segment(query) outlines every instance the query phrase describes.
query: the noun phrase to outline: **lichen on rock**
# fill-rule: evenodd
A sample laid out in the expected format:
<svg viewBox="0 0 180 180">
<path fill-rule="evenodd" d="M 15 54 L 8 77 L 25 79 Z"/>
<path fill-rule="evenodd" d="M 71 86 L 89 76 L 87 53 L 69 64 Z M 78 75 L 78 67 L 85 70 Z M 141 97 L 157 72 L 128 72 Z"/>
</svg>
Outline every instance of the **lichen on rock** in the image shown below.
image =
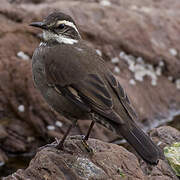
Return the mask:
<svg viewBox="0 0 180 180">
<path fill-rule="evenodd" d="M 175 142 L 177 143 L 173 143 L 171 146 L 167 146 L 164 148 L 164 152 L 165 156 L 167 159 L 170 165 L 175 172 L 177 176 L 180 176 L 180 142 Z"/>
</svg>

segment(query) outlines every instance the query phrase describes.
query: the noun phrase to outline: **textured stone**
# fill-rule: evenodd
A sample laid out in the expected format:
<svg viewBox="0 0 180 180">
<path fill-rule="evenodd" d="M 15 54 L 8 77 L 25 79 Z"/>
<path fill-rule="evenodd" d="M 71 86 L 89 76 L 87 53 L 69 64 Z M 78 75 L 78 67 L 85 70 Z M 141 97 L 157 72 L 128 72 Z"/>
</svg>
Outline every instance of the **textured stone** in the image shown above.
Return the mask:
<svg viewBox="0 0 180 180">
<path fill-rule="evenodd" d="M 30 163 L 28 168 L 25 170 L 19 170 L 15 173 L 3 179 L 4 180 L 11 180 L 20 179 L 25 180 L 29 179 L 33 180 L 40 179 L 38 180 L 44 179 L 51 180 L 49 179 L 58 180 L 58 179 L 65 180 L 69 179 L 76 180 L 83 180 L 87 179 L 91 180 L 100 179 L 106 179 L 110 180 L 117 179 L 123 179 L 144 180 L 144 175 L 139 165 L 136 156 L 124 149 L 124 148 L 114 144 L 105 143 L 101 141 L 92 139 L 91 138 L 88 142 L 89 147 L 93 149 L 93 154 L 88 153 L 83 145 L 81 140 L 76 140 L 76 137 L 72 137 L 74 138 L 66 141 L 64 150 L 60 151 L 53 148 L 46 148 L 36 154 L 36 155 Z"/>
</svg>

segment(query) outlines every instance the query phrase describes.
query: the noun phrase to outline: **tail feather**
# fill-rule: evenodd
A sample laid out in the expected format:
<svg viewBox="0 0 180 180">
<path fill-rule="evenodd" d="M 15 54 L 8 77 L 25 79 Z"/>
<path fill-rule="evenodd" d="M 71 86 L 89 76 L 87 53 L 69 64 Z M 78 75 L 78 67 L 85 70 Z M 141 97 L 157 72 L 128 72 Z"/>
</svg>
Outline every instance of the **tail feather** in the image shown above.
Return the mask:
<svg viewBox="0 0 180 180">
<path fill-rule="evenodd" d="M 140 156 L 143 160 L 150 164 L 155 165 L 157 165 L 159 159 L 164 159 L 164 156 L 162 151 L 151 139 L 147 134 L 142 131 L 132 119 L 127 119 L 125 124 L 119 124 L 113 121 L 110 121 L 101 116 L 97 116 L 96 119 L 96 121 L 105 127 L 111 130 L 117 134 L 123 136 L 127 141 L 135 150 Z"/>
<path fill-rule="evenodd" d="M 116 128 L 118 132 L 117 133 L 122 135 L 128 142 L 136 151 L 142 158 L 142 159 L 151 164 L 157 165 L 159 159 L 164 159 L 161 149 L 155 145 L 148 135 L 146 135 L 133 121 L 130 128 L 125 125 L 121 125 L 118 130 L 117 128 Z"/>
</svg>

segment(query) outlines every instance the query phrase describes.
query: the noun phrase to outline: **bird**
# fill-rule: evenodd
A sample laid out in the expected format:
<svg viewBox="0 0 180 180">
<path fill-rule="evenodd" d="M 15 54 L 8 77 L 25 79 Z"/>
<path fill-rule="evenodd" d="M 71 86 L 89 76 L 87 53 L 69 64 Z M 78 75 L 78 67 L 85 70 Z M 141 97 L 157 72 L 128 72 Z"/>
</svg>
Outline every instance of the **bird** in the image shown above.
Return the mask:
<svg viewBox="0 0 180 180">
<path fill-rule="evenodd" d="M 40 92 L 49 105 L 56 111 L 71 121 L 71 124 L 61 140 L 57 146 L 58 149 L 63 149 L 63 145 L 65 140 L 73 126 L 76 124 L 77 120 L 92 120 L 86 135 L 83 140 L 87 142 L 90 133 L 95 123 L 99 123 L 113 132 L 120 136 L 123 136 L 127 141 L 135 150 L 143 160 L 149 164 L 157 165 L 159 160 L 164 158 L 161 150 L 151 139 L 136 123 L 138 118 L 123 87 L 107 66 L 105 62 L 101 56 L 97 54 L 96 50 L 89 46 L 87 42 L 82 39 L 77 26 L 72 17 L 64 13 L 55 11 L 51 13 L 40 22 L 33 22 L 29 25 L 35 27 L 42 29 L 43 33 L 43 40 L 35 50 L 32 59 L 32 73 L 35 86 Z"/>
</svg>

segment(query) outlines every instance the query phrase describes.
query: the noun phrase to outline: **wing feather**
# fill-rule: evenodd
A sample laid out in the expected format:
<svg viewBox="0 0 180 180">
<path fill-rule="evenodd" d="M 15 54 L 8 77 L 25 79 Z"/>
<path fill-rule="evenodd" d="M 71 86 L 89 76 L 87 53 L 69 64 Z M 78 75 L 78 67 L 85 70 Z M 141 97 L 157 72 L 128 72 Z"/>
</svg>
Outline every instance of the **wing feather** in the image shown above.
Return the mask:
<svg viewBox="0 0 180 180">
<path fill-rule="evenodd" d="M 125 110 L 126 110 L 128 114 L 131 118 L 132 119 L 137 119 L 137 116 L 131 105 L 129 100 L 124 90 L 121 86 L 120 84 L 111 72 L 108 72 L 106 76 L 108 82 L 116 94 L 119 99 L 119 100 L 123 106 Z"/>
</svg>

